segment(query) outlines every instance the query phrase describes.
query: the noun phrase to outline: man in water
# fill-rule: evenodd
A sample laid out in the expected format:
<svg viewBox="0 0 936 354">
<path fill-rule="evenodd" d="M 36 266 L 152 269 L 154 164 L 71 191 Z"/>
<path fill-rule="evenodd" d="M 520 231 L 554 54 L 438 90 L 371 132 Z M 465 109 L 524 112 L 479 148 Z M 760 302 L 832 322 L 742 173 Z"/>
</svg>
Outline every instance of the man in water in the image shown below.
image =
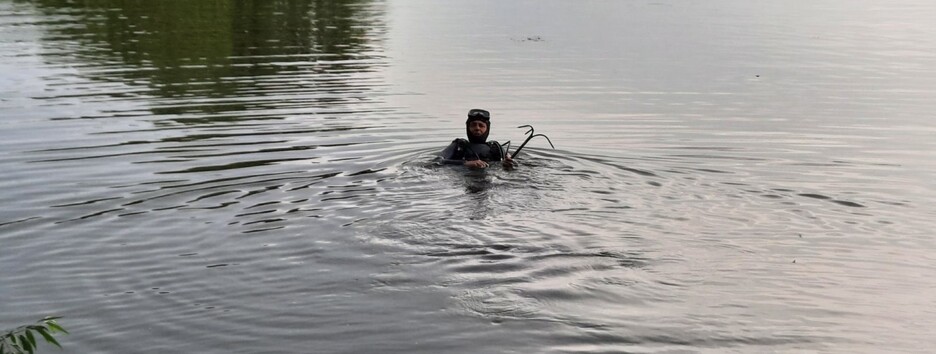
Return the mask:
<svg viewBox="0 0 936 354">
<path fill-rule="evenodd" d="M 443 150 L 441 156 L 443 164 L 458 164 L 475 169 L 483 169 L 489 167 L 489 162 L 501 161 L 505 168 L 513 168 L 513 161 L 510 156 L 497 141 L 486 141 L 490 131 L 490 113 L 482 109 L 471 109 L 468 113 L 468 118 L 466 122 L 466 131 L 468 139 L 460 138 L 455 140 Z"/>
</svg>

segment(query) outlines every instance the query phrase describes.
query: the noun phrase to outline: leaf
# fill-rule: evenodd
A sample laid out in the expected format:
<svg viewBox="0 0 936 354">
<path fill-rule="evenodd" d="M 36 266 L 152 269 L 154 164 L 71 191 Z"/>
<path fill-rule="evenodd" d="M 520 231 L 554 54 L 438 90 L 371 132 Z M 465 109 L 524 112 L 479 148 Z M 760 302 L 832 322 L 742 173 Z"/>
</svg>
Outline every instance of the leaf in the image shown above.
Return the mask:
<svg viewBox="0 0 936 354">
<path fill-rule="evenodd" d="M 56 331 L 62 332 L 66 334 L 68 334 L 68 332 L 63 328 L 53 321 L 48 321 L 46 324 L 53 332 Z"/>
<path fill-rule="evenodd" d="M 22 345 L 25 350 L 30 353 L 33 353 L 32 346 L 28 340 L 25 335 L 19 335 L 19 341 Z"/>
<path fill-rule="evenodd" d="M 27 338 L 30 343 L 31 347 L 36 348 L 36 341 L 34 336 L 31 331 L 27 329 L 25 332 Z"/>
<path fill-rule="evenodd" d="M 61 346 L 49 332 L 45 328 L 36 331 L 48 342 L 60 348 L 61 350 Z"/>
<path fill-rule="evenodd" d="M 11 343 L 11 346 L 13 349 L 14 350 L 13 353 L 21 353 L 23 352 L 21 346 L 15 343 Z"/>
<path fill-rule="evenodd" d="M 21 347 L 17 344 L 14 342 L 9 342 L 12 349 L 13 351 L 14 349 L 13 353 L 21 353 L 22 351 Z"/>
</svg>

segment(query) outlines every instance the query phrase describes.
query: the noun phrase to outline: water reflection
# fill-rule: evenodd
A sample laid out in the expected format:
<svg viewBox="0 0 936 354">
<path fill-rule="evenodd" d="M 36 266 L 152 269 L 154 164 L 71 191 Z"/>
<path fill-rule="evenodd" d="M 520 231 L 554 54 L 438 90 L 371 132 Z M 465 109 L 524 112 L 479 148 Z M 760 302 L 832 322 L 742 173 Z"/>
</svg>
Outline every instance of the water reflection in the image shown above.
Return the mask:
<svg viewBox="0 0 936 354">
<path fill-rule="evenodd" d="M 81 76 L 95 81 L 148 87 L 146 91 L 116 95 L 112 98 L 132 99 L 140 95 L 150 95 L 173 100 L 161 101 L 149 108 L 153 114 L 168 116 L 166 120 L 184 124 L 222 123 L 247 119 L 282 118 L 270 113 L 245 117 L 234 113 L 248 110 L 261 112 L 288 107 L 328 106 L 363 97 L 368 88 L 354 83 L 354 74 L 371 71 L 379 39 L 372 31 L 381 25 L 370 0 L 325 1 L 321 0 L 263 1 L 128 1 L 108 0 L 78 2 L 63 0 L 42 0 L 35 3 L 48 16 L 67 14 L 73 21 L 51 27 L 46 39 L 49 46 L 58 48 L 66 38 L 69 53 L 52 52 L 47 59 L 52 63 L 82 67 Z M 248 101 L 234 98 L 251 97 Z"/>
<path fill-rule="evenodd" d="M 371 1 L 179 1 L 159 2 L 95 1 L 81 2 L 51 0 L 34 3 L 48 20 L 44 21 L 41 53 L 51 72 L 44 77 L 49 88 L 35 97 L 48 107 L 91 107 L 90 112 L 54 117 L 48 133 L 59 138 L 27 153 L 35 167 L 69 165 L 73 180 L 98 179 L 98 174 L 77 166 L 93 163 L 100 171 L 125 178 L 119 188 L 81 189 L 81 195 L 55 204 L 74 206 L 57 223 L 117 216 L 124 217 L 177 210 L 234 209 L 243 201 L 259 198 L 258 205 L 278 201 L 272 192 L 307 188 L 318 180 L 345 174 L 356 179 L 375 179 L 371 176 L 354 177 L 361 171 L 381 170 L 362 155 L 379 157 L 375 144 L 385 139 L 380 132 L 363 133 L 380 127 L 377 71 L 385 63 L 379 53 L 384 29 L 382 4 Z M 230 212 L 235 219 L 250 218 L 257 214 L 243 210 Z M 258 222 L 249 220 L 228 223 L 249 226 L 252 233 Z M 328 194 L 333 186 L 321 185 L 313 193 Z M 90 127 L 83 133 L 68 126 Z M 181 176 L 169 180 L 159 175 Z"/>
</svg>

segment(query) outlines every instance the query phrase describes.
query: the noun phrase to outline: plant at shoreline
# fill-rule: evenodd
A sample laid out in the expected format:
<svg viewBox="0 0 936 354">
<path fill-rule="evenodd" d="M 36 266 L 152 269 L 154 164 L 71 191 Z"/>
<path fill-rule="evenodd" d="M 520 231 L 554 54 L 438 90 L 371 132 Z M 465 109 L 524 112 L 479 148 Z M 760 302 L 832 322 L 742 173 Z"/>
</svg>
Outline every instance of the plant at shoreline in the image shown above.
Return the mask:
<svg viewBox="0 0 936 354">
<path fill-rule="evenodd" d="M 68 332 L 55 321 L 61 317 L 46 317 L 32 325 L 24 325 L 8 331 L 0 336 L 0 354 L 34 354 L 37 347 L 36 334 L 44 338 L 46 342 L 53 344 L 61 349 L 61 345 L 54 339 L 53 334 L 57 332 L 68 334 Z"/>
</svg>

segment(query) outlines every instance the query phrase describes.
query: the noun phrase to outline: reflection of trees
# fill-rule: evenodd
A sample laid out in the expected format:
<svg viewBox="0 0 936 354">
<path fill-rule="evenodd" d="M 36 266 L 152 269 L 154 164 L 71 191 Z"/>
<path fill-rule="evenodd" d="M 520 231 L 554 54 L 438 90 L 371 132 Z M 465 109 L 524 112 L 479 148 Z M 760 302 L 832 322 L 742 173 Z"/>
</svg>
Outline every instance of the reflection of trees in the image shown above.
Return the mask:
<svg viewBox="0 0 936 354">
<path fill-rule="evenodd" d="M 352 62 L 331 63 L 338 60 L 361 59 L 371 44 L 366 29 L 374 27 L 376 19 L 365 6 L 368 0 L 97 0 L 74 1 L 66 0 L 37 0 L 38 7 L 49 14 L 67 13 L 79 23 L 52 27 L 56 35 L 48 39 L 54 47 L 62 39 L 76 41 L 81 45 L 73 50 L 83 66 L 112 69 L 118 65 L 120 70 L 103 70 L 87 75 L 95 79 L 150 85 L 154 94 L 167 98 L 220 98 L 264 95 L 266 91 L 257 89 L 266 80 L 274 80 L 279 89 L 289 85 L 295 85 L 294 91 L 302 91 L 302 85 L 282 79 L 292 73 L 307 74 L 328 71 L 369 71 L 371 67 Z M 183 108 L 157 108 L 155 113 L 174 114 L 193 111 L 211 113 L 262 108 L 262 103 L 213 103 L 199 106 L 187 105 Z M 330 87 L 341 86 L 341 82 L 328 81 Z"/>
</svg>

